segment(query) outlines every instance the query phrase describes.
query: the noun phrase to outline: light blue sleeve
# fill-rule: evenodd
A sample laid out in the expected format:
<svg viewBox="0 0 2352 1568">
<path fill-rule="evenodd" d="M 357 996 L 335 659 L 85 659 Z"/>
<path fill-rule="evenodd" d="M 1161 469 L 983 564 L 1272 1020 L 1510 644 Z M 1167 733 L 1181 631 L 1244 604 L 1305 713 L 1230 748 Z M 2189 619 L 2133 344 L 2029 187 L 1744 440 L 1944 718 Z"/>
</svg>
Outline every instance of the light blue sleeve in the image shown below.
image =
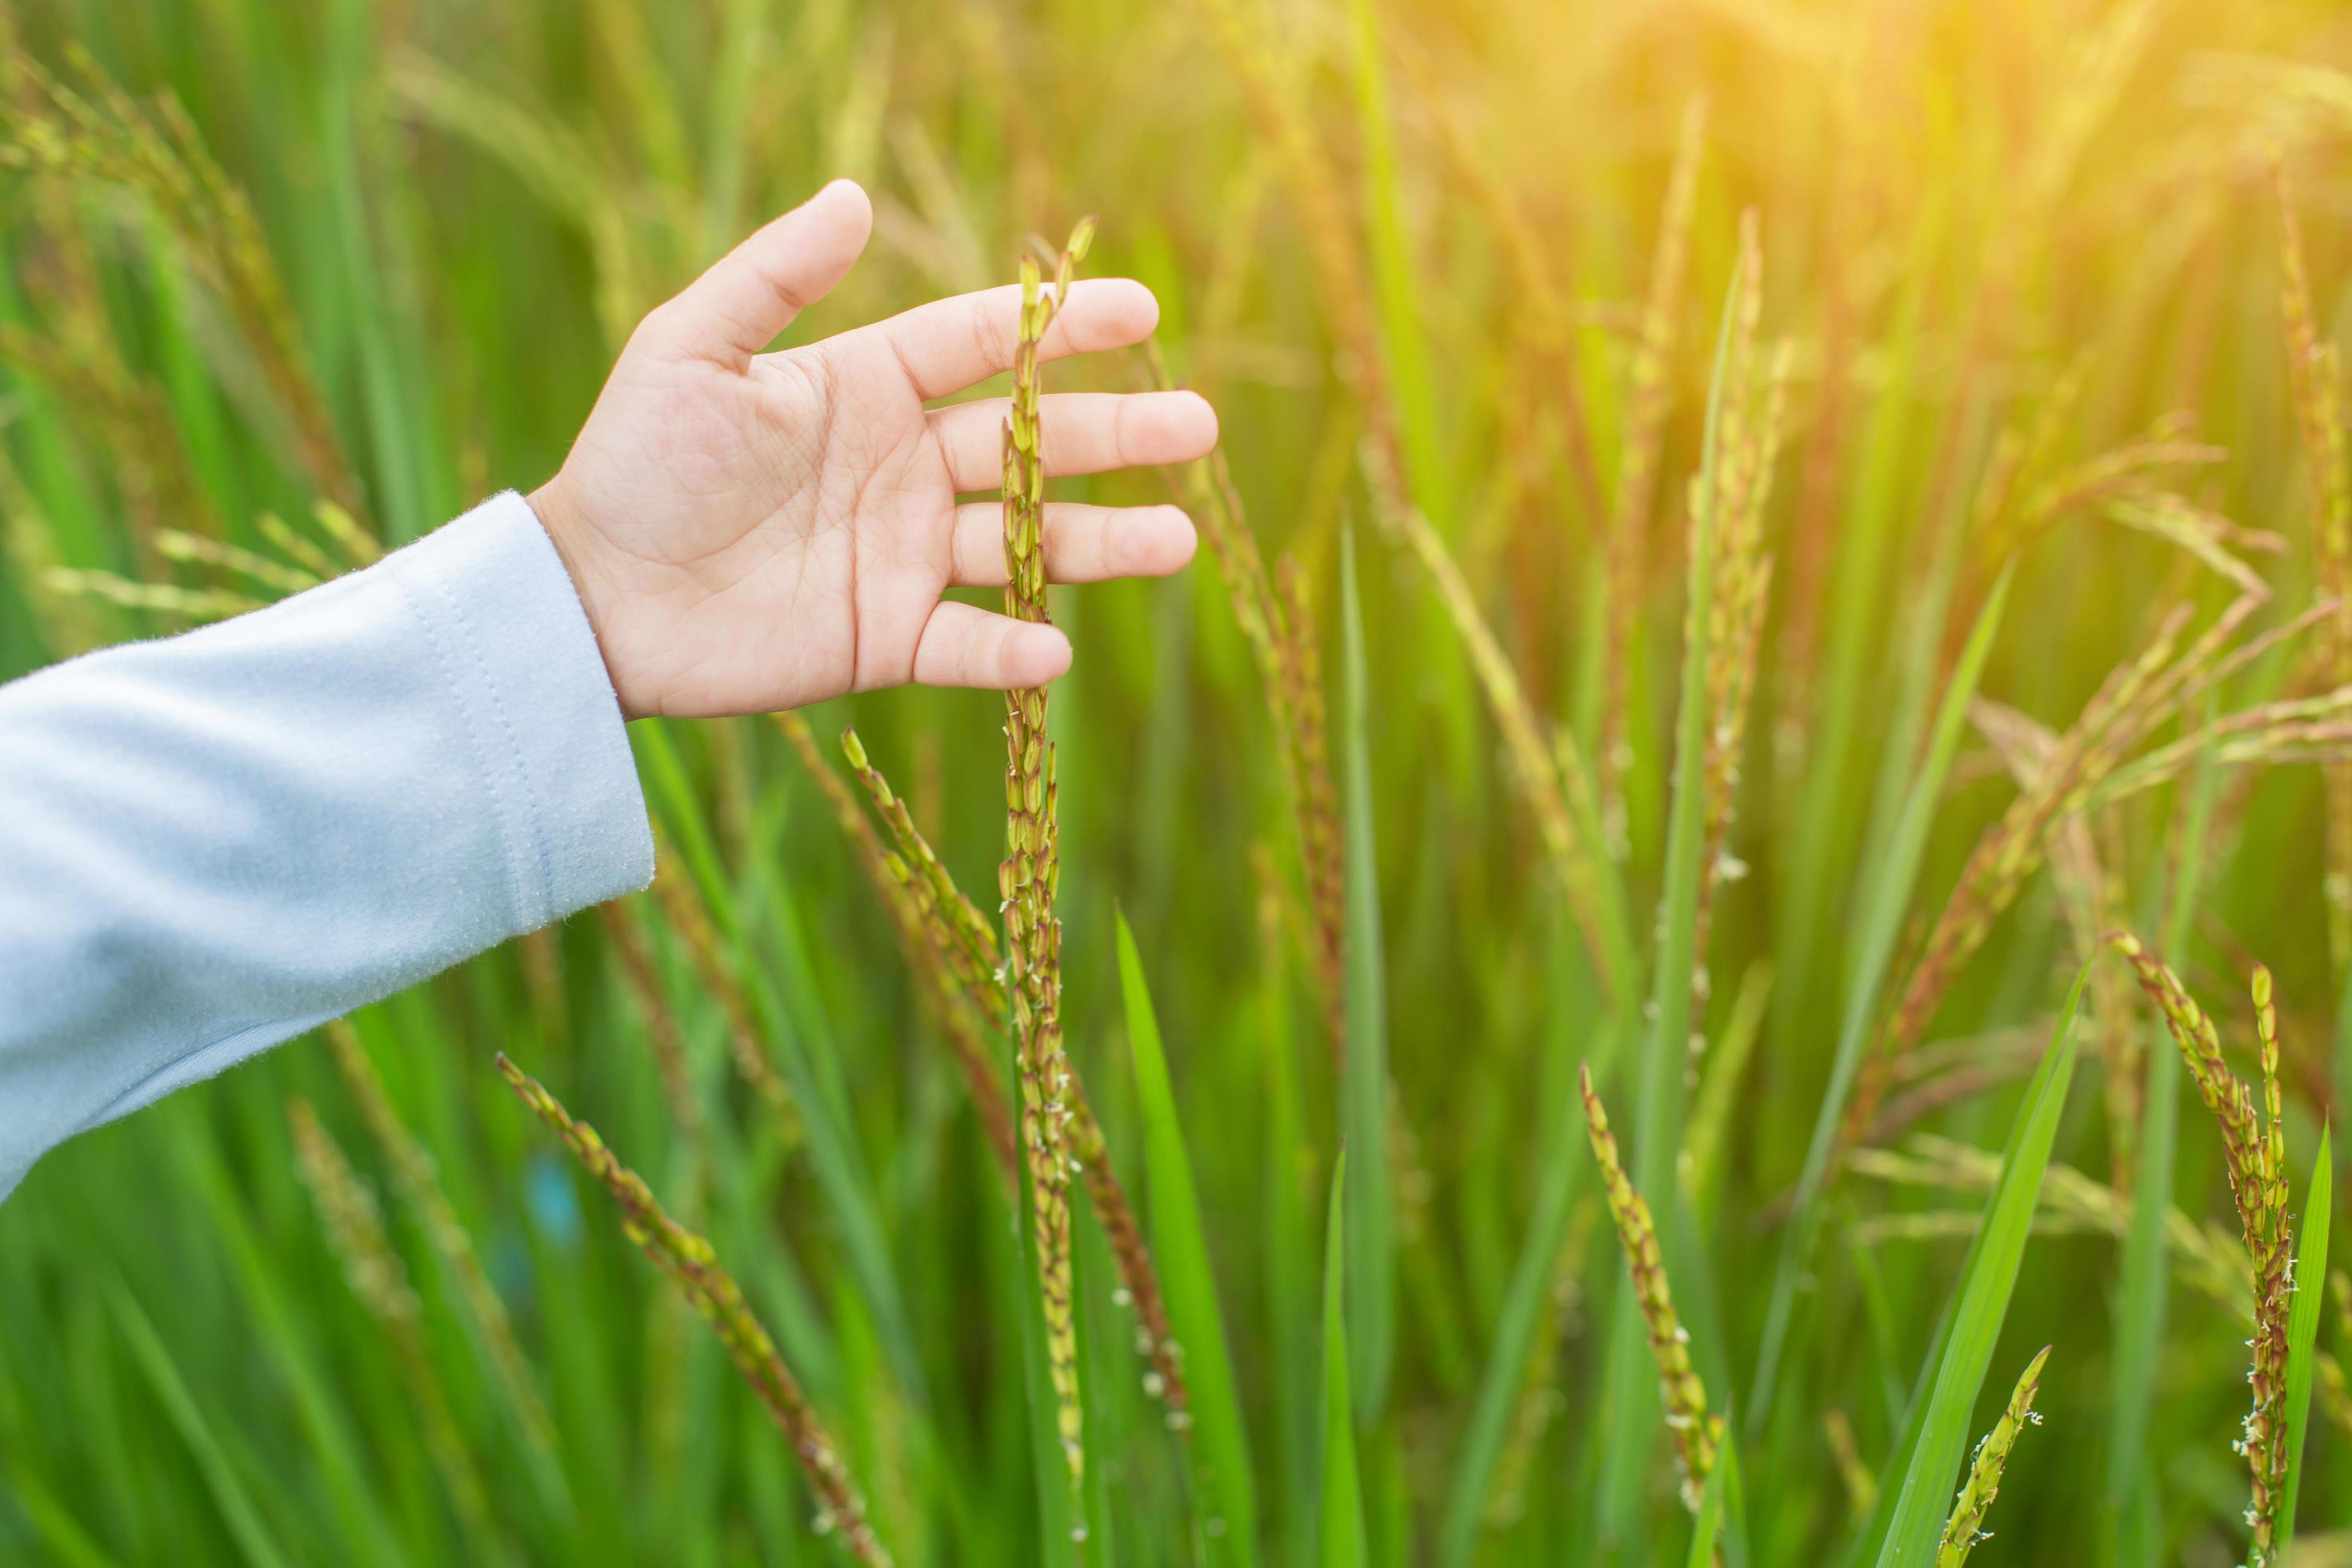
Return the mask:
<svg viewBox="0 0 2352 1568">
<path fill-rule="evenodd" d="M 0 1198 L 49 1147 L 506 940 L 650 881 L 653 845 L 621 713 L 569 574 L 526 501 L 509 491 L 369 568 L 257 612 L 174 637 L 108 648 L 0 687 Z"/>
</svg>

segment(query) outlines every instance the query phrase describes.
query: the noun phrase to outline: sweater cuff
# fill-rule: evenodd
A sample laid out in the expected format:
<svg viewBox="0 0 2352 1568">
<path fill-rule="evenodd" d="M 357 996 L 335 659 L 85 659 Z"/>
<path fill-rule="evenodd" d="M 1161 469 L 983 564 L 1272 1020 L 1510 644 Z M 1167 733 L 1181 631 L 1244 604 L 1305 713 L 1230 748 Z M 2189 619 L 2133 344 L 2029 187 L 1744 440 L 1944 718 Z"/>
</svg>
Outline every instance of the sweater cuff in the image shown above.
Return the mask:
<svg viewBox="0 0 2352 1568">
<path fill-rule="evenodd" d="M 425 626 L 457 700 L 486 790 L 503 829 L 518 932 L 532 930 L 593 904 L 645 888 L 654 877 L 654 852 L 649 823 L 621 711 L 594 637 L 568 571 L 526 499 L 508 490 L 396 553 L 384 562 Z"/>
</svg>

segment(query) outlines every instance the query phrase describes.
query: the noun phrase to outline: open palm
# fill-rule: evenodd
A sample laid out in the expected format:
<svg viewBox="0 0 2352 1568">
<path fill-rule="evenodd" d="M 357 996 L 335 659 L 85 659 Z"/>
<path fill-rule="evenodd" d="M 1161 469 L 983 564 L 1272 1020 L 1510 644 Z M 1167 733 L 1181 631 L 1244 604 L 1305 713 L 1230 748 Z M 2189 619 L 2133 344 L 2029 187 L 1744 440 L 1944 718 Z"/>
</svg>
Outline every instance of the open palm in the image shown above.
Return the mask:
<svg viewBox="0 0 2352 1568">
<path fill-rule="evenodd" d="M 1066 670 L 1071 653 L 1061 633 L 941 597 L 948 586 L 1003 584 L 1000 505 L 956 499 L 999 486 L 1003 398 L 928 407 L 1012 365 L 1019 291 L 1011 286 L 939 301 L 805 346 L 771 354 L 761 350 L 845 274 L 864 247 L 872 217 L 863 191 L 839 181 L 754 235 L 638 325 L 558 476 L 530 498 L 577 584 L 625 714 L 698 716 L 767 711 L 904 681 L 994 688 L 1042 684 Z M 1047 395 L 1040 405 L 1047 472 L 1059 476 L 1197 458 L 1214 446 L 1217 422 L 1206 403 L 1192 393 Z M 1069 582 L 1172 573 L 1192 557 L 1193 527 L 1177 508 L 1052 505 L 1045 515 L 1048 574 Z M 1043 358 L 1134 344 L 1157 324 L 1157 302 L 1139 283 L 1102 279 L 1076 284 L 1040 347 Z"/>
</svg>

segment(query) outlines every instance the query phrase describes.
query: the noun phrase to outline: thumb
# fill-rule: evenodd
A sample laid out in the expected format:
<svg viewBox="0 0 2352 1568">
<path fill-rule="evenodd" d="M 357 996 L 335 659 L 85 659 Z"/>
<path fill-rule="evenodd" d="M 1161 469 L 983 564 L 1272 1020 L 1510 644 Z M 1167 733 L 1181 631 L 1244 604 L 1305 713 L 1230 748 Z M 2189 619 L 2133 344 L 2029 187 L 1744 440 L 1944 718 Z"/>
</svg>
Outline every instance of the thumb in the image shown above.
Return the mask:
<svg viewBox="0 0 2352 1568">
<path fill-rule="evenodd" d="M 834 180 L 801 205 L 774 219 L 745 239 L 654 314 L 663 343 L 676 353 L 738 365 L 762 350 L 794 320 L 803 308 L 824 297 L 845 274 L 865 247 L 872 225 L 872 209 L 866 195 L 854 181 Z"/>
</svg>

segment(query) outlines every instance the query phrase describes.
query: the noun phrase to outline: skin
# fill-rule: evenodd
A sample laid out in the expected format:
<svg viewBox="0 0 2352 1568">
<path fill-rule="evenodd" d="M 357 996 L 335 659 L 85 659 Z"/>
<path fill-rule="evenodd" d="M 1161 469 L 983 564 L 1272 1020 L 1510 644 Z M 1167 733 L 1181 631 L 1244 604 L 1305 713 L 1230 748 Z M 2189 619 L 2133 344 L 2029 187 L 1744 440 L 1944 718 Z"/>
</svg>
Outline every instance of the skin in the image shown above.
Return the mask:
<svg viewBox="0 0 2352 1568">
<path fill-rule="evenodd" d="M 839 180 L 752 235 L 635 330 L 558 475 L 530 498 L 575 582 L 625 716 L 702 717 L 766 712 L 898 683 L 1001 688 L 1045 684 L 1067 669 L 1072 653 L 1064 634 L 941 597 L 948 586 L 1003 585 L 1000 504 L 956 499 L 999 486 L 1005 398 L 926 406 L 1012 366 L 1019 291 L 1011 286 L 949 299 L 783 353 L 761 351 L 849 271 L 871 232 L 871 205 L 856 184 Z M 1196 394 L 1045 395 L 1040 404 L 1048 474 L 1069 475 L 1198 459 L 1215 445 L 1216 416 Z M 1168 574 L 1189 562 L 1196 543 L 1192 522 L 1177 508 L 1048 504 L 1045 519 L 1048 575 L 1066 583 Z M 1140 283 L 1107 279 L 1077 282 L 1039 347 L 1043 360 L 1139 343 L 1157 325 L 1158 304 Z"/>
</svg>

